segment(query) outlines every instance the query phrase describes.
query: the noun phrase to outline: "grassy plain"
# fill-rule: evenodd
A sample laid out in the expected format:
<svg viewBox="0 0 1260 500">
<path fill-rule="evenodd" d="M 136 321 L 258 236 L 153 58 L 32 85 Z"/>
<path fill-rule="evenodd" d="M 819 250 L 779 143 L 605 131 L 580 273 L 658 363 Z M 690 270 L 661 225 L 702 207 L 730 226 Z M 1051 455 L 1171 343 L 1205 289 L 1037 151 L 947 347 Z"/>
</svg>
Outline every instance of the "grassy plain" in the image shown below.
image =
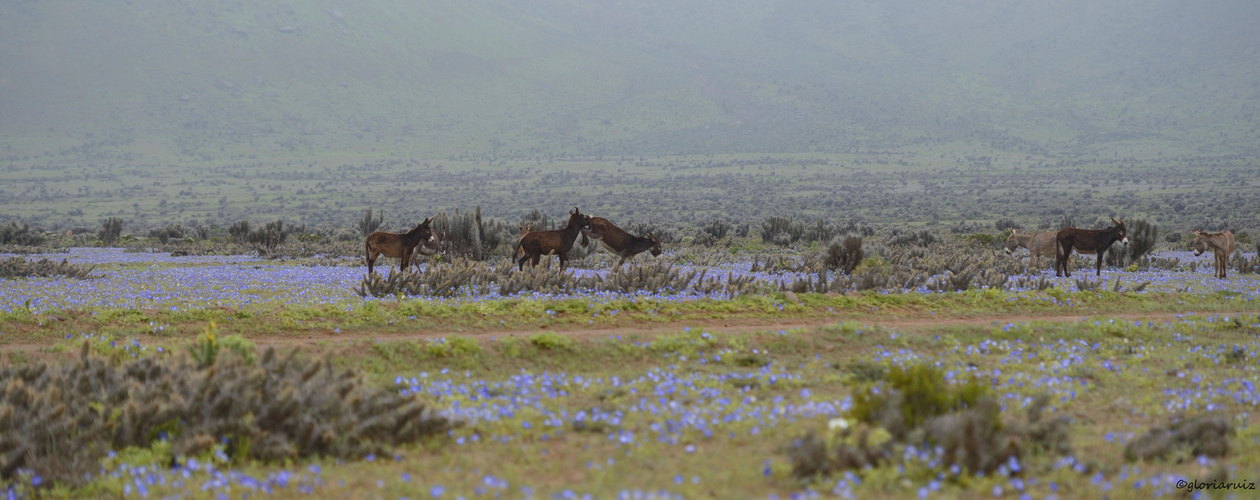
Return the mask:
<svg viewBox="0 0 1260 500">
<path fill-rule="evenodd" d="M 86 338 L 96 353 L 122 362 L 137 356 L 177 356 L 212 324 L 221 338 L 237 333 L 259 348 L 300 349 L 302 356 L 332 355 L 339 366 L 358 370 L 377 383 L 415 391 L 432 404 L 468 420 L 451 434 L 361 460 L 272 464 L 201 456 L 200 468 L 169 470 L 169 448 L 129 449 L 106 461 L 106 474 L 77 489 L 55 487 L 48 496 L 117 496 L 125 493 L 210 499 L 223 494 L 367 498 L 614 497 L 754 498 L 831 495 L 871 498 L 970 498 L 982 493 L 1039 498 L 1143 498 L 1174 492 L 1177 479 L 1260 481 L 1255 388 L 1260 360 L 1260 319 L 1255 301 L 1223 295 L 1045 292 L 972 291 L 946 294 L 800 295 L 798 304 L 780 295 L 676 303 L 647 300 L 492 300 L 449 305 L 423 300 L 376 301 L 353 307 L 284 306 L 261 312 L 211 308 L 190 311 L 107 309 L 7 313 L 0 321 L 6 361 L 10 366 L 70 358 Z M 808 432 L 827 433 L 832 419 L 844 417 L 852 394 L 873 384 L 868 368 L 927 362 L 982 380 L 1002 403 L 1002 419 L 1019 420 L 1031 396 L 1050 394 L 1050 415 L 1069 417 L 1072 459 L 1032 451 L 1023 454 L 1019 470 L 983 477 L 952 474 L 942 466 L 914 461 L 808 479 L 794 477 L 785 449 Z M 1233 429 L 1227 457 L 1196 459 L 1187 447 L 1151 463 L 1127 463 L 1123 447 L 1151 428 L 1207 411 L 1227 415 Z"/>
</svg>

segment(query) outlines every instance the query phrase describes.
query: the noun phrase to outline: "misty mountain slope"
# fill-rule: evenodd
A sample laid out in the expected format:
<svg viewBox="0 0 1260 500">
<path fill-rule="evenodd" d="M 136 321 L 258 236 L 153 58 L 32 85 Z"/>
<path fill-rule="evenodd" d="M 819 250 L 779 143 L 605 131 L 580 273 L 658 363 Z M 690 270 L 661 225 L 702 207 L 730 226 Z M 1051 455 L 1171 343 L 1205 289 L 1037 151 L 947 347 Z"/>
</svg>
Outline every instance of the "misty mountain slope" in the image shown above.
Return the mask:
<svg viewBox="0 0 1260 500">
<path fill-rule="evenodd" d="M 1260 5 L 1250 2 L 1096 2 L 1061 0 L 1028 5 L 994 1 L 664 1 L 610 2 L 483 0 L 460 2 L 223 2 L 15 2 L 0 10 L 0 154 L 53 152 L 84 158 L 224 159 L 232 155 L 379 153 L 437 155 L 470 153 L 530 157 L 554 154 L 644 154 L 823 151 L 961 141 L 1011 151 L 1089 153 L 1128 140 L 1172 149 L 1255 154 L 1260 93 L 1260 41 L 1251 28 L 1260 17 Z"/>
</svg>

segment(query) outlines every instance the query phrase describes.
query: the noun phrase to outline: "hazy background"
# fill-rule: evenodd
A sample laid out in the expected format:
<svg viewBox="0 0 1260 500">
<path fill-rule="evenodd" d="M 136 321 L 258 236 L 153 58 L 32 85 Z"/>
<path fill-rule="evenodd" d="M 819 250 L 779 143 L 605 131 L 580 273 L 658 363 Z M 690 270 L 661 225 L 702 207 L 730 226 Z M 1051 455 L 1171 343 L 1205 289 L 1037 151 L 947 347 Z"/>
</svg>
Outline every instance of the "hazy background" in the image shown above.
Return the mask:
<svg viewBox="0 0 1260 500">
<path fill-rule="evenodd" d="M 23 1 L 0 2 L 0 158 L 12 161 L 35 155 L 67 160 L 218 161 L 236 157 L 314 157 L 337 154 L 550 158 L 556 155 L 654 155 L 738 153 L 840 152 L 961 142 L 983 150 L 1053 155 L 1109 155 L 1116 146 L 1176 154 L 1255 155 L 1259 149 L 1256 112 L 1260 96 L 1260 3 L 1253 0 L 1052 0 L 1040 2 L 904 0 L 687 0 L 245 1 Z"/>
</svg>

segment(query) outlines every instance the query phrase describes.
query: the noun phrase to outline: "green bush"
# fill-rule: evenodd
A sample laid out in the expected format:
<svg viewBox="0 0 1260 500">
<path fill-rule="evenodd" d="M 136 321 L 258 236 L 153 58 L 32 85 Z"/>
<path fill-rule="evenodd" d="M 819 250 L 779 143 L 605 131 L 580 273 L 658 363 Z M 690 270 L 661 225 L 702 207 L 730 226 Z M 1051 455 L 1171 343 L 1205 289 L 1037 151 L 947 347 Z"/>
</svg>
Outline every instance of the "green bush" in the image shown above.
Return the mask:
<svg viewBox="0 0 1260 500">
<path fill-rule="evenodd" d="M 905 428 L 915 428 L 930 418 L 974 406 L 981 398 L 987 395 L 987 388 L 977 380 L 971 379 L 962 384 L 953 384 L 947 381 L 940 369 L 925 363 L 919 363 L 906 366 L 892 366 L 885 375 L 886 385 L 881 391 L 869 387 L 854 391 L 851 415 L 859 421 L 877 424 L 886 403 L 896 398 L 891 391 L 896 391 L 900 399 L 899 409 Z M 896 434 L 896 430 L 888 429 Z"/>
<path fill-rule="evenodd" d="M 530 344 L 541 350 L 560 350 L 573 351 L 576 347 L 575 341 L 568 337 L 552 332 L 543 332 L 538 334 L 530 335 L 527 339 Z"/>
</svg>

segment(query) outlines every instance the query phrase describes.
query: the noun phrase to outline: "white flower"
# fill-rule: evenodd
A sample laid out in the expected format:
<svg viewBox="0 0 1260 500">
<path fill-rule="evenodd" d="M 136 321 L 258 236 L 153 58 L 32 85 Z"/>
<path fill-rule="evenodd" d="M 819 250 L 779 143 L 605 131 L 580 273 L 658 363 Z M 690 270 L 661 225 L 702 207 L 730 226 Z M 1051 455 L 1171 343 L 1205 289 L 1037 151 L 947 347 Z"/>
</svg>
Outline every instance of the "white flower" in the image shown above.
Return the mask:
<svg viewBox="0 0 1260 500">
<path fill-rule="evenodd" d="M 834 431 L 838 430 L 843 431 L 847 430 L 849 428 L 849 424 L 846 419 L 842 418 L 835 418 L 830 420 L 828 426 L 829 430 Z"/>
</svg>

